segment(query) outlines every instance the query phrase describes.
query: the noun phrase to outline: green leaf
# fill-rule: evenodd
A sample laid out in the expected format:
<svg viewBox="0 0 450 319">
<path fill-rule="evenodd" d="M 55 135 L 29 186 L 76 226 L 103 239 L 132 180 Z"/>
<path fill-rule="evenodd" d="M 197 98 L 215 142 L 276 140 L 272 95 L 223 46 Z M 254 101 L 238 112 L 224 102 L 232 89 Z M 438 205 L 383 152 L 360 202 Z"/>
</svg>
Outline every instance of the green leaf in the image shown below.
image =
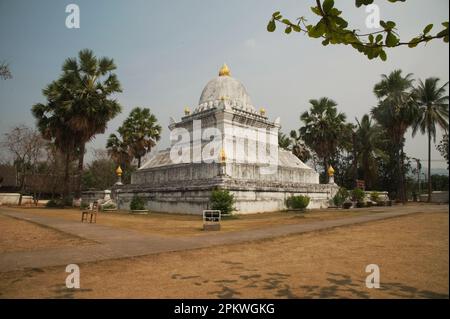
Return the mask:
<svg viewBox="0 0 450 319">
<path fill-rule="evenodd" d="M 360 5 L 368 5 L 373 3 L 373 0 L 356 0 L 355 3 L 356 7 L 358 7 L 358 8 L 362 6 Z"/>
<path fill-rule="evenodd" d="M 387 29 L 392 30 L 396 25 L 396 23 L 392 21 L 387 21 L 386 23 Z"/>
<path fill-rule="evenodd" d="M 280 13 L 281 12 L 277 11 L 273 13 L 272 16 L 273 18 L 277 18 L 279 15 L 280 17 Z"/>
<path fill-rule="evenodd" d="M 424 33 L 425 35 L 429 33 L 433 27 L 433 24 L 430 24 L 426 26 L 423 31 L 423 35 Z"/>
<path fill-rule="evenodd" d="M 292 27 L 293 31 L 298 32 L 302 31 L 301 30 L 300 26 L 296 25 L 292 25 Z"/>
<path fill-rule="evenodd" d="M 387 36 L 386 37 L 385 44 L 389 47 L 393 47 L 397 45 L 399 41 L 399 40 L 392 32 L 388 32 Z"/>
<path fill-rule="evenodd" d="M 419 44 L 420 39 L 419 37 L 415 37 L 417 38 L 413 38 L 408 44 L 409 49 L 410 48 L 414 48 L 415 47 Z"/>
<path fill-rule="evenodd" d="M 381 42 L 383 38 L 382 34 L 378 34 L 376 37 L 375 42 L 377 43 Z"/>
<path fill-rule="evenodd" d="M 287 34 L 290 34 L 292 30 L 292 29 L 289 25 L 285 30 L 286 35 Z"/>
<path fill-rule="evenodd" d="M 371 33 L 368 38 L 370 43 L 373 43 L 374 41 L 374 37 Z"/>
<path fill-rule="evenodd" d="M 317 7 L 311 7 L 312 12 L 316 14 L 317 15 L 322 16 L 322 14 L 319 8 Z"/>
<path fill-rule="evenodd" d="M 379 55 L 382 61 L 386 61 L 387 60 L 387 56 L 385 51 L 383 50 L 381 50 Z"/>
<path fill-rule="evenodd" d="M 334 6 L 334 0 L 325 0 L 322 5 L 323 10 L 327 15 L 330 11 Z"/>
<path fill-rule="evenodd" d="M 270 32 L 274 32 L 276 28 L 276 25 L 274 20 L 270 20 L 267 26 L 267 31 Z"/>
</svg>

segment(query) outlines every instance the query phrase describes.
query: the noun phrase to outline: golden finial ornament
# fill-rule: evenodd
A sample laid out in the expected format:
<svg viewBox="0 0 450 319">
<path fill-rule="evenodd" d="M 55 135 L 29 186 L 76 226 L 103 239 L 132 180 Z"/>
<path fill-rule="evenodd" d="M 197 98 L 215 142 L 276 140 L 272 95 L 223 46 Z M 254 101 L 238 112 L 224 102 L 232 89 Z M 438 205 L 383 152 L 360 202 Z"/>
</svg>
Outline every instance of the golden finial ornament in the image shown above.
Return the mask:
<svg viewBox="0 0 450 319">
<path fill-rule="evenodd" d="M 329 176 L 330 177 L 334 176 L 334 172 L 335 172 L 334 168 L 330 165 L 327 171 L 327 172 Z"/>
<path fill-rule="evenodd" d="M 219 76 L 230 76 L 230 70 L 226 64 L 223 64 L 223 65 L 219 71 Z"/>
<path fill-rule="evenodd" d="M 120 165 L 119 165 L 116 170 L 116 172 L 115 170 L 117 176 L 120 177 L 121 177 L 123 172 Z"/>
<path fill-rule="evenodd" d="M 222 148 L 219 155 L 220 160 L 223 164 L 226 160 L 226 156 L 224 148 Z"/>
<path fill-rule="evenodd" d="M 261 116 L 265 116 L 266 115 L 266 111 L 264 107 L 261 107 L 259 111 Z"/>
<path fill-rule="evenodd" d="M 184 108 L 184 113 L 186 116 L 191 114 L 190 108 L 187 106 Z"/>
</svg>

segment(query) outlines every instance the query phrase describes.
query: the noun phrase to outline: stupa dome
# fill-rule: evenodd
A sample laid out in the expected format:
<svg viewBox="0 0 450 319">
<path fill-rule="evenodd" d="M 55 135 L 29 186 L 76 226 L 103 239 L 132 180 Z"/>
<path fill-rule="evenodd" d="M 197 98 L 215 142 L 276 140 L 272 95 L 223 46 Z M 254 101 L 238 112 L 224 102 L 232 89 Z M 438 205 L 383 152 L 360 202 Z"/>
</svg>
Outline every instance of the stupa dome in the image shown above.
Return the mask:
<svg viewBox="0 0 450 319">
<path fill-rule="evenodd" d="M 256 112 L 256 111 L 251 102 L 250 96 L 242 83 L 231 76 L 228 66 L 225 63 L 220 70 L 218 76 L 207 83 L 201 94 L 198 107 L 194 111 L 199 112 L 214 107 L 220 101 L 228 100 L 231 106 L 250 112 Z"/>
</svg>

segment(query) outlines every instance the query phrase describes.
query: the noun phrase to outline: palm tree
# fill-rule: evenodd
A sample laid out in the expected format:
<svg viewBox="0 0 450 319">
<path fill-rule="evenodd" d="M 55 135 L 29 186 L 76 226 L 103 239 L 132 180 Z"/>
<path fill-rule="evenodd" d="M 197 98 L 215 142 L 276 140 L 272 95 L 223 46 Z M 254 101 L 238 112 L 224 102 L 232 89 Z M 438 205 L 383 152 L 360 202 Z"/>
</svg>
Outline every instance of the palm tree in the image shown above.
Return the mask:
<svg viewBox="0 0 450 319">
<path fill-rule="evenodd" d="M 107 141 L 106 147 L 108 154 L 111 158 L 116 164 L 121 166 L 122 170 L 128 167 L 132 159 L 132 157 L 129 153 L 128 147 L 119 137 L 114 134 L 110 134 L 110 135 Z"/>
<path fill-rule="evenodd" d="M 70 113 L 66 111 L 70 109 L 70 105 L 66 102 L 68 98 L 68 93 L 60 81 L 52 81 L 42 92 L 47 99 L 47 103 L 37 103 L 32 108 L 32 115 L 36 118 L 38 130 L 44 138 L 52 142 L 57 150 L 58 150 L 65 156 L 64 171 L 64 178 L 63 197 L 67 198 L 69 191 L 69 174 L 70 166 L 76 147 L 76 139 L 69 127 Z"/>
<path fill-rule="evenodd" d="M 148 108 L 135 107 L 130 113 L 127 119 L 123 122 L 122 126 L 118 130 L 118 131 L 122 137 L 123 142 L 129 149 L 128 153 L 138 160 L 138 169 L 141 165 L 141 158 L 152 149 L 160 138 L 162 128 L 157 122 L 156 117 L 152 114 Z"/>
<path fill-rule="evenodd" d="M 379 100 L 379 105 L 371 110 L 373 118 L 385 129 L 391 140 L 392 146 L 391 155 L 391 160 L 396 161 L 396 171 L 393 175 L 398 176 L 397 186 L 397 198 L 405 202 L 406 198 L 404 163 L 404 135 L 409 127 L 412 125 L 417 115 L 417 109 L 414 102 L 412 90 L 412 82 L 413 84 L 412 74 L 408 74 L 403 78 L 401 70 L 395 70 L 388 75 L 382 75 L 382 80 L 374 86 L 374 93 Z"/>
<path fill-rule="evenodd" d="M 427 79 L 423 83 L 420 79 L 418 85 L 414 91 L 415 99 L 419 108 L 419 114 L 413 126 L 413 130 L 412 135 L 415 136 L 418 130 L 423 134 L 428 134 L 428 202 L 431 202 L 432 183 L 431 185 L 431 140 L 432 138 L 434 143 L 436 139 L 436 124 L 443 129 L 448 129 L 449 109 L 449 97 L 445 95 L 446 91 L 445 87 L 448 85 L 448 81 L 443 86 L 438 86 L 439 78 L 432 77 Z"/>
<path fill-rule="evenodd" d="M 286 150 L 290 151 L 291 150 L 291 146 L 292 142 L 290 138 L 285 134 L 280 131 L 278 135 L 278 144 L 280 148 Z"/>
<path fill-rule="evenodd" d="M 292 143 L 292 153 L 303 162 L 305 163 L 306 162 L 312 158 L 312 155 L 310 151 L 305 144 L 301 139 L 301 137 L 300 132 L 298 135 L 295 130 L 291 130 L 290 135 L 290 136 Z"/>
<path fill-rule="evenodd" d="M 60 80 L 62 84 L 69 94 L 68 99 L 66 101 L 70 115 L 68 125 L 72 132 L 76 138 L 78 161 L 78 174 L 75 198 L 81 197 L 81 178 L 83 170 L 85 146 L 96 134 L 104 133 L 107 127 L 108 122 L 121 112 L 121 105 L 111 96 L 121 91 L 120 84 L 114 71 L 116 67 L 112 59 L 104 57 L 98 59 L 91 50 L 86 49 L 80 51 L 78 55 L 78 60 L 75 58 L 67 58 L 63 65 L 63 74 Z"/>
<path fill-rule="evenodd" d="M 361 164 L 364 176 L 364 180 L 368 189 L 373 187 L 376 176 L 377 165 L 376 161 L 377 157 L 385 155 L 379 146 L 381 129 L 378 124 L 373 124 L 369 115 L 365 114 L 360 121 L 356 118 L 357 128 L 355 132 L 356 141 L 356 148 L 358 155 L 358 160 Z"/>
<path fill-rule="evenodd" d="M 349 131 L 349 126 L 345 123 L 346 117 L 344 113 L 338 113 L 337 108 L 337 103 L 331 99 L 323 97 L 319 100 L 313 99 L 309 101 L 311 105 L 310 110 L 305 112 L 301 115 L 300 120 L 305 124 L 300 129 L 300 135 L 310 149 L 314 151 L 323 164 L 323 168 L 326 176 L 326 172 L 329 165 L 339 146 L 343 145 L 343 142 L 347 140 Z"/>
</svg>

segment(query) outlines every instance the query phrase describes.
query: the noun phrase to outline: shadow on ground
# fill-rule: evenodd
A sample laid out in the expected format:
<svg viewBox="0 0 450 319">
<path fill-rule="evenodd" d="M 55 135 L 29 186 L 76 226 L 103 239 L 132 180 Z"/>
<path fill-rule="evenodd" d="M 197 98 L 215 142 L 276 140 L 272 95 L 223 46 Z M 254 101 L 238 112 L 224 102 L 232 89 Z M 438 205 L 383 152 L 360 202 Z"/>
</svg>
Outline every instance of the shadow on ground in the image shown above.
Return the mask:
<svg viewBox="0 0 450 319">
<path fill-rule="evenodd" d="M 277 272 L 269 272 L 265 273 L 261 272 L 257 269 L 246 268 L 243 263 L 228 261 L 221 262 L 228 265 L 228 274 L 221 273 L 217 277 L 221 279 L 211 281 L 201 276 L 184 276 L 180 274 L 173 274 L 172 279 L 176 280 L 191 281 L 193 285 L 197 286 L 208 285 L 209 290 L 207 294 L 214 298 L 239 298 L 248 297 L 249 292 L 248 289 L 255 289 L 255 293 L 251 297 L 258 297 L 263 295 L 257 292 L 262 290 L 270 292 L 273 298 L 285 298 L 289 299 L 304 298 L 320 298 L 324 299 L 339 298 L 351 298 L 364 299 L 371 298 L 371 290 L 367 288 L 364 281 L 360 280 L 353 280 L 350 276 L 336 273 L 327 273 L 326 284 L 322 285 L 298 285 L 292 282 L 291 275 Z M 383 292 L 386 298 L 422 298 L 439 299 L 448 298 L 448 295 L 426 290 L 421 290 L 401 283 L 393 282 L 383 283 L 378 290 Z M 213 283 L 215 289 L 211 290 L 211 283 Z"/>
</svg>

